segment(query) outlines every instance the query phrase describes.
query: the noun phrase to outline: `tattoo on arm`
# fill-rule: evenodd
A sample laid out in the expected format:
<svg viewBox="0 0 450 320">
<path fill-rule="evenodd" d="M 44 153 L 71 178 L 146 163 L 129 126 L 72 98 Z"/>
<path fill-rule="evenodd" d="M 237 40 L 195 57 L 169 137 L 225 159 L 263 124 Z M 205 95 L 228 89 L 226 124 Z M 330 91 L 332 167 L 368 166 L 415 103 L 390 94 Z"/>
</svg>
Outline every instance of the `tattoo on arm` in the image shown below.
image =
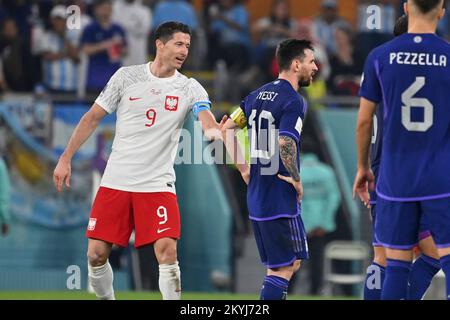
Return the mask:
<svg viewBox="0 0 450 320">
<path fill-rule="evenodd" d="M 296 142 L 292 138 L 285 136 L 279 136 L 280 146 L 280 155 L 283 163 L 290 175 L 295 181 L 300 181 L 300 176 L 297 161 L 297 151 Z"/>
</svg>

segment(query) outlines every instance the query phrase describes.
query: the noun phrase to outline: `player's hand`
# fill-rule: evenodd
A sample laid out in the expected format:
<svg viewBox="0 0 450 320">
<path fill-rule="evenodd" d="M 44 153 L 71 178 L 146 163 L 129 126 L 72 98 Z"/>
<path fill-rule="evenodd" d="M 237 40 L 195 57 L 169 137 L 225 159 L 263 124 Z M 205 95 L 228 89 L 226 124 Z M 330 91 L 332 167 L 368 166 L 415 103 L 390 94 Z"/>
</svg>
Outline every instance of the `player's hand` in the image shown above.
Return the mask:
<svg viewBox="0 0 450 320">
<path fill-rule="evenodd" d="M 278 174 L 278 178 L 287 182 L 293 185 L 297 193 L 297 200 L 300 202 L 302 198 L 303 194 L 303 188 L 301 183 L 301 179 L 300 181 L 296 181 L 291 177 L 281 176 L 283 175 Z"/>
<path fill-rule="evenodd" d="M 61 157 L 59 160 L 57 165 L 54 171 L 53 178 L 56 189 L 60 192 L 63 190 L 63 185 L 65 182 L 66 188 L 70 188 L 71 169 L 71 165 L 70 161 L 65 158 Z"/>
<path fill-rule="evenodd" d="M 249 184 L 250 176 L 250 168 L 248 165 L 247 168 L 244 170 L 240 172 L 243 179 L 247 186 Z"/>
<path fill-rule="evenodd" d="M 369 188 L 372 192 L 374 189 L 374 183 L 375 177 L 370 169 L 358 169 L 355 179 L 353 189 L 353 199 L 357 195 L 367 208 L 370 208 L 370 201 Z"/>
<path fill-rule="evenodd" d="M 223 130 L 222 129 L 228 119 L 228 116 L 226 115 L 224 115 L 221 120 L 219 124 L 219 130 Z"/>
</svg>

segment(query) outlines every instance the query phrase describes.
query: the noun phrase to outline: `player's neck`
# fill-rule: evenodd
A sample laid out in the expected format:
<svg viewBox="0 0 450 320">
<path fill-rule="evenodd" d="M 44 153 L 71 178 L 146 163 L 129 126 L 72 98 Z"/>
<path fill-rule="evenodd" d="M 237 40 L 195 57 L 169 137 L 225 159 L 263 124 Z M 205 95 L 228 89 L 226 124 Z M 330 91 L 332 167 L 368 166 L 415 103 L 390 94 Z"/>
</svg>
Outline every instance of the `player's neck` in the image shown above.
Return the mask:
<svg viewBox="0 0 450 320">
<path fill-rule="evenodd" d="M 298 91 L 299 88 L 297 76 L 296 78 L 295 74 L 290 74 L 283 72 L 281 73 L 280 73 L 278 78 L 281 79 L 288 81 L 292 86 L 295 91 Z"/>
<path fill-rule="evenodd" d="M 163 64 L 161 60 L 160 60 L 156 58 L 155 59 L 150 65 L 150 71 L 153 76 L 160 78 L 167 78 L 172 76 L 175 74 L 176 70 L 172 68 L 169 68 Z"/>
<path fill-rule="evenodd" d="M 98 20 L 98 22 L 102 29 L 107 30 L 109 29 L 111 24 L 111 20 L 107 19 L 100 19 L 102 20 Z"/>
<path fill-rule="evenodd" d="M 432 34 L 436 33 L 437 25 L 437 21 L 436 23 L 432 21 L 419 20 L 411 19 L 409 22 L 408 33 L 428 34 Z"/>
</svg>

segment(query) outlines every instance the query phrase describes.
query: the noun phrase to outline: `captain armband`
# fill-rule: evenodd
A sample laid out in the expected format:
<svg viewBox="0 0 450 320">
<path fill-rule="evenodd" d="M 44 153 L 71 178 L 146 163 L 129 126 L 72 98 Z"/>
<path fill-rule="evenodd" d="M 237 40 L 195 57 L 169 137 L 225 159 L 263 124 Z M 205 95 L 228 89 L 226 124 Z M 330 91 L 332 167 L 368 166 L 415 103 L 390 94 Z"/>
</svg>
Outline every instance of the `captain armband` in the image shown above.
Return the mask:
<svg viewBox="0 0 450 320">
<path fill-rule="evenodd" d="M 243 111 L 239 106 L 230 116 L 230 117 L 238 127 L 242 129 L 246 127 L 247 123 L 247 120 L 245 115 Z"/>
<path fill-rule="evenodd" d="M 211 106 L 211 102 L 209 101 L 201 101 L 196 103 L 195 103 L 192 108 L 192 109 L 195 119 L 198 119 L 198 114 L 202 111 L 206 110 L 210 110 Z"/>
</svg>

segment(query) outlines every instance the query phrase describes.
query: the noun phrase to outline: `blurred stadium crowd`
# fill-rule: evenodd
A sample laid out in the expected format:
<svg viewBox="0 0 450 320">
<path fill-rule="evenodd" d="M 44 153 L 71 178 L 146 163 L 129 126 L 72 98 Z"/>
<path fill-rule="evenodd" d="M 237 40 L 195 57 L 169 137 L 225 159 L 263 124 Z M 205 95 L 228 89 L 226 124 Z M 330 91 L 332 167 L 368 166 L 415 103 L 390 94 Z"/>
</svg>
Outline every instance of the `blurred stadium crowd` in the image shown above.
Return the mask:
<svg viewBox="0 0 450 320">
<path fill-rule="evenodd" d="M 2 0 L 0 4 L 0 92 L 40 92 L 44 90 L 51 93 L 98 93 L 110 77 L 120 66 L 145 63 L 151 58 L 153 51 L 152 31 L 161 23 L 172 19 L 187 23 L 193 30 L 192 49 L 185 70 L 215 72 L 214 96 L 216 100 L 237 102 L 243 94 L 276 76 L 277 68 L 273 58 L 276 45 L 282 40 L 289 37 L 310 39 L 314 44 L 320 72 L 310 93 L 313 98 L 319 98 L 327 94 L 353 96 L 357 95 L 364 59 L 372 48 L 390 39 L 395 20 L 402 12 L 402 1 L 386 0 L 359 1 L 355 19 L 357 23 L 351 23 L 339 15 L 339 0 L 323 0 L 315 17 L 295 17 L 290 14 L 297 1 L 273 0 L 265 16 L 254 18 L 248 7 L 249 0 L 208 0 L 200 1 L 178 0 L 115 0 L 111 1 L 91 0 L 60 1 L 56 0 Z M 369 13 L 367 9 L 371 5 L 377 5 L 381 10 L 381 22 L 378 29 L 370 30 L 367 23 Z M 448 17 L 440 23 L 439 32 L 441 36 L 450 38 L 450 23 Z M 78 6 L 79 10 L 72 10 L 71 5 Z"/>
</svg>

